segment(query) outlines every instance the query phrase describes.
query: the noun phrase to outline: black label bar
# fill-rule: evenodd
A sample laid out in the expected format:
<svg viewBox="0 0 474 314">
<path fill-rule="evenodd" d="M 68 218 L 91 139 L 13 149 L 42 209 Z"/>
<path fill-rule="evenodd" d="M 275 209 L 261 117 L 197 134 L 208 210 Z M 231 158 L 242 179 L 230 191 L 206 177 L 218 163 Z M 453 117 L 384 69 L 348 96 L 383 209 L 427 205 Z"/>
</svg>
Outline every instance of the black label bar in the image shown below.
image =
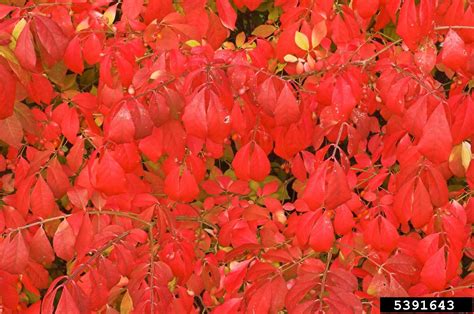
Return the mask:
<svg viewBox="0 0 474 314">
<path fill-rule="evenodd" d="M 473 302 L 474 298 L 470 297 L 428 298 L 410 298 L 388 297 L 382 297 L 381 299 L 380 308 L 381 312 L 422 312 L 433 312 L 456 313 L 473 313 Z"/>
</svg>

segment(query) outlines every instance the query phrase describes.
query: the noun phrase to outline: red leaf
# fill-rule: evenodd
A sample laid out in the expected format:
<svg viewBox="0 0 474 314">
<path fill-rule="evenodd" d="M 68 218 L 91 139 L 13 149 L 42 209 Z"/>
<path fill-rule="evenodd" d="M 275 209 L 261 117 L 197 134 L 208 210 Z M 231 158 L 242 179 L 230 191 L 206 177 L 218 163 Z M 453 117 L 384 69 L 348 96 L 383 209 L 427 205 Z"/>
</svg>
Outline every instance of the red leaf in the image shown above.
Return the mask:
<svg viewBox="0 0 474 314">
<path fill-rule="evenodd" d="M 421 271 L 420 276 L 421 281 L 428 286 L 431 290 L 436 291 L 440 290 L 444 288 L 446 284 L 446 266 L 445 253 L 444 248 L 440 248 L 437 252 L 426 261 Z"/>
<path fill-rule="evenodd" d="M 63 118 L 61 122 L 61 131 L 62 129 L 64 135 L 70 143 L 74 144 L 76 141 L 76 136 L 79 131 L 79 115 L 77 114 L 77 110 L 74 108 L 70 108 L 68 107 Z"/>
<path fill-rule="evenodd" d="M 149 113 L 141 103 L 136 100 L 127 102 L 127 106 L 131 113 L 135 129 L 134 139 L 141 139 L 152 134 L 153 127 L 154 125 Z"/>
<path fill-rule="evenodd" d="M 228 313 L 230 314 L 239 313 L 239 308 L 241 307 L 242 299 L 243 298 L 230 298 L 225 301 L 213 309 L 213 313 Z"/>
<path fill-rule="evenodd" d="M 355 226 L 354 217 L 351 210 L 346 205 L 342 205 L 338 207 L 337 207 L 335 211 L 334 227 L 337 234 L 342 235 L 346 234 L 352 231 L 352 228 Z"/>
<path fill-rule="evenodd" d="M 20 148 L 23 137 L 23 129 L 21 123 L 15 114 L 4 119 L 0 119 L 0 140 L 13 147 Z"/>
<path fill-rule="evenodd" d="M 84 65 L 82 57 L 82 46 L 81 48 L 79 37 L 75 36 L 69 43 L 65 52 L 64 58 L 64 62 L 67 67 L 72 71 L 78 74 L 82 74 L 84 69 Z"/>
<path fill-rule="evenodd" d="M 396 247 L 398 243 L 399 236 L 396 228 L 385 218 L 381 216 L 377 217 L 369 222 L 365 231 L 364 232 L 364 238 L 365 242 L 373 246 L 376 250 L 380 250 L 389 252 L 393 251 Z"/>
<path fill-rule="evenodd" d="M 71 261 L 74 257 L 74 247 L 76 239 L 74 232 L 67 220 L 68 219 L 64 219 L 59 225 L 57 229 L 53 238 L 53 247 L 56 255 L 66 261 Z"/>
<path fill-rule="evenodd" d="M 21 274 L 25 269 L 28 262 L 29 256 L 29 251 L 27 247 L 24 239 L 20 231 L 14 238 L 15 239 L 10 239 L 10 237 L 5 238 L 0 244 L 0 270 L 4 270 L 10 273 L 15 274 Z"/>
<path fill-rule="evenodd" d="M 354 107 L 356 106 L 357 102 L 354 96 L 351 85 L 347 80 L 342 77 L 340 77 L 337 81 L 333 91 L 332 97 L 332 101 L 333 105 L 329 108 L 334 109 L 334 114 L 338 121 L 345 121 L 349 118 Z"/>
<path fill-rule="evenodd" d="M 414 192 L 415 196 L 413 202 L 413 212 L 411 218 L 412 223 L 415 228 L 420 228 L 427 224 L 431 219 L 433 215 L 433 205 L 432 207 L 430 196 L 425 186 L 421 180 L 418 180 L 418 182 Z"/>
<path fill-rule="evenodd" d="M 232 7 L 229 2 L 229 0 L 216 0 L 217 10 L 219 17 L 221 20 L 223 25 L 227 28 L 231 30 L 235 30 L 235 24 L 237 19 L 237 15 L 235 11 Z"/>
<path fill-rule="evenodd" d="M 385 275 L 377 273 L 373 278 L 367 290 L 367 293 L 378 296 L 389 297 L 408 297 L 408 293 L 403 288 L 397 280 L 392 276 L 390 276 L 390 282 L 387 281 Z"/>
<path fill-rule="evenodd" d="M 298 120 L 300 114 L 298 104 L 295 97 L 288 84 L 285 85 L 280 94 L 277 103 L 277 105 L 274 112 L 275 118 L 277 125 L 285 125 L 293 123 Z"/>
<path fill-rule="evenodd" d="M 415 180 L 411 179 L 408 181 L 403 183 L 394 196 L 393 208 L 396 216 L 400 222 L 400 223 L 405 224 L 409 221 L 412 216 L 413 197 Z"/>
<path fill-rule="evenodd" d="M 241 219 L 234 224 L 229 224 L 232 225 L 231 242 L 232 246 L 237 247 L 242 247 L 248 244 L 258 244 L 258 242 L 255 230 L 251 227 L 248 221 Z"/>
<path fill-rule="evenodd" d="M 448 67 L 455 71 L 465 68 L 466 63 L 469 57 L 465 47 L 464 41 L 462 39 L 454 30 L 450 29 L 447 34 L 445 39 L 443 43 L 443 47 L 440 55 L 443 63 Z"/>
<path fill-rule="evenodd" d="M 431 0 L 421 0 L 419 3 L 419 10 L 418 14 L 419 20 L 420 32 L 423 36 L 427 36 L 432 30 L 435 23 L 433 22 L 434 18 L 435 8 L 436 2 Z"/>
<path fill-rule="evenodd" d="M 310 208 L 314 210 L 318 208 L 323 204 L 325 197 L 326 174 L 327 168 L 325 164 L 324 164 L 317 168 L 317 169 L 309 178 L 307 182 L 306 187 L 303 194 L 301 198 L 305 201 Z"/>
<path fill-rule="evenodd" d="M 275 108 L 277 104 L 277 95 L 273 79 L 274 78 L 270 77 L 264 81 L 258 88 L 257 100 L 262 107 L 265 112 L 269 115 L 273 115 Z M 238 106 L 234 106 L 234 109 L 239 107 Z"/>
<path fill-rule="evenodd" d="M 113 195 L 122 193 L 126 191 L 126 182 L 125 173 L 119 163 L 112 158 L 109 154 L 105 154 L 95 167 L 91 172 L 96 174 L 96 178 L 95 185 L 96 189 L 108 195 Z"/>
<path fill-rule="evenodd" d="M 423 47 L 418 49 L 414 56 L 416 65 L 420 68 L 425 75 L 428 75 L 432 70 L 436 64 L 437 51 L 435 46 L 433 45 L 435 44 L 429 43 L 431 44 L 427 44 Z"/>
<path fill-rule="evenodd" d="M 141 12 L 143 8 L 143 0 L 124 0 L 122 4 L 122 9 L 123 13 L 128 19 L 132 20 L 138 17 L 138 16 Z"/>
<path fill-rule="evenodd" d="M 384 264 L 390 272 L 391 271 L 410 276 L 412 276 L 416 274 L 418 270 L 418 265 L 417 261 L 414 257 L 400 253 L 390 257 Z"/>
<path fill-rule="evenodd" d="M 456 106 L 453 111 L 452 124 L 452 134 L 454 143 L 458 144 L 465 140 L 474 134 L 474 130 L 471 125 L 474 125 L 474 106 L 473 95 L 470 97 L 466 97 L 461 103 Z"/>
<path fill-rule="evenodd" d="M 433 167 L 429 167 L 428 170 L 423 173 L 423 180 L 427 189 L 428 189 L 431 199 L 432 204 L 436 207 L 441 207 L 445 205 L 449 201 L 449 197 L 448 192 L 449 194 L 447 183 L 443 176 L 439 170 Z"/>
<path fill-rule="evenodd" d="M 250 166 L 250 179 L 257 181 L 261 181 L 269 175 L 270 171 L 270 163 L 265 152 L 263 150 L 257 143 L 255 143 L 249 160 Z"/>
<path fill-rule="evenodd" d="M 54 254 L 53 249 L 50 242 L 45 233 L 43 228 L 38 228 L 38 229 L 30 242 L 30 254 L 31 258 L 39 263 L 44 264 L 48 264 L 53 262 L 55 257 Z"/>
<path fill-rule="evenodd" d="M 40 175 L 32 191 L 31 196 L 31 210 L 33 214 L 42 218 L 46 218 L 51 215 L 51 214 L 57 207 L 54 196 L 50 188 L 41 175 Z"/>
<path fill-rule="evenodd" d="M 155 19 L 159 21 L 164 17 L 169 14 L 169 13 L 174 12 L 173 3 L 171 0 L 149 0 L 144 14 L 144 19 L 146 24 L 150 23 Z"/>
<path fill-rule="evenodd" d="M 251 11 L 254 11 L 259 7 L 262 2 L 262 0 L 238 0 L 240 1 L 238 2 L 243 1 L 244 5 L 248 7 L 247 8 Z M 236 3 L 237 5 L 237 0 Z"/>
<path fill-rule="evenodd" d="M 101 40 L 98 37 L 93 31 L 87 38 L 84 42 L 83 51 L 84 60 L 88 63 L 88 64 L 93 65 L 100 61 L 101 57 L 102 49 L 103 49 Z"/>
<path fill-rule="evenodd" d="M 140 141 L 139 146 L 140 151 L 144 154 L 151 160 L 155 162 L 162 156 L 163 152 L 163 131 L 159 128 L 153 128 L 152 134 L 145 138 Z"/>
<path fill-rule="evenodd" d="M 417 146 L 419 151 L 434 163 L 441 163 L 448 160 L 453 144 L 449 125 L 447 119 L 443 104 L 439 104 L 436 109 L 432 113 L 423 129 L 423 133 Z"/>
<path fill-rule="evenodd" d="M 37 61 L 36 54 L 33 42 L 33 37 L 30 28 L 30 23 L 27 23 L 20 34 L 17 41 L 15 50 L 15 54 L 18 60 L 22 66 L 28 70 L 33 71 L 35 70 Z"/>
<path fill-rule="evenodd" d="M 89 93 L 79 93 L 74 96 L 72 100 L 73 100 L 73 102 L 77 104 L 80 110 L 81 111 L 85 113 L 93 112 L 93 111 L 97 110 L 98 101 L 96 96 Z"/>
<path fill-rule="evenodd" d="M 403 121 L 403 126 L 412 134 L 416 137 L 421 137 L 423 130 L 424 125 L 426 124 L 427 118 L 427 96 L 422 96 L 412 105 L 408 109 L 405 113 Z"/>
<path fill-rule="evenodd" d="M 50 166 L 48 167 L 47 174 L 47 182 L 53 193 L 55 198 L 60 199 L 67 191 L 70 185 L 68 176 L 66 174 L 63 169 L 63 166 L 59 162 L 57 158 L 54 158 L 51 162 Z"/>
<path fill-rule="evenodd" d="M 249 142 L 240 148 L 233 160 L 232 165 L 235 171 L 237 177 L 243 180 L 247 180 L 251 179 L 257 181 L 262 181 L 270 172 L 270 163 L 264 151 L 257 143 L 253 142 Z"/>
<path fill-rule="evenodd" d="M 413 0 L 404 1 L 404 2 L 401 8 L 398 20 L 396 31 L 398 35 L 402 38 L 405 43 L 410 49 L 415 50 L 418 43 L 421 38 L 420 32 L 420 28 L 418 18 L 418 11 L 415 5 L 415 1 Z"/>
<path fill-rule="evenodd" d="M 331 219 L 327 215 L 323 214 L 319 218 L 314 225 L 309 238 L 309 244 L 314 251 L 319 252 L 326 252 L 330 250 L 335 240 L 334 230 Z"/>
<path fill-rule="evenodd" d="M 298 219 L 294 221 L 298 228 L 296 228 L 295 232 L 296 238 L 300 247 L 305 247 L 308 242 L 311 233 L 313 232 L 314 226 L 319 217 L 320 213 L 316 211 L 310 211 L 298 217 Z M 288 222 L 291 223 L 291 221 Z"/>
<path fill-rule="evenodd" d="M 34 23 L 37 35 L 42 47 L 43 47 L 50 58 L 49 62 L 51 65 L 58 61 L 62 58 L 64 54 L 68 44 L 68 40 L 62 31 L 61 27 L 54 21 L 41 15 L 34 15 Z"/>
<path fill-rule="evenodd" d="M 63 286 L 63 291 L 62 289 L 61 297 L 58 303 L 55 313 L 62 314 L 79 314 L 81 313 L 76 303 L 76 301 L 80 301 L 79 300 L 75 300 L 70 293 L 66 286 Z"/>
<path fill-rule="evenodd" d="M 426 263 L 427 259 L 432 256 L 436 253 L 439 247 L 439 233 L 436 233 L 428 235 L 427 236 L 419 241 L 416 247 L 416 256 L 418 260 L 422 263 Z"/>
<path fill-rule="evenodd" d="M 132 142 L 134 138 L 136 130 L 133 122 L 132 115 L 130 109 L 125 102 L 120 102 L 109 114 L 109 118 L 105 121 L 104 130 L 107 137 L 112 141 L 119 144 Z"/>
<path fill-rule="evenodd" d="M 355 10 L 356 11 L 357 11 L 360 16 L 365 19 L 371 18 L 377 11 L 379 7 L 379 0 L 355 0 L 352 5 Z"/>
<path fill-rule="evenodd" d="M 251 152 L 250 151 L 251 147 L 250 143 L 247 143 L 247 144 L 241 147 L 234 157 L 233 161 L 232 162 L 232 166 L 234 169 L 235 173 L 237 177 L 244 180 L 248 180 L 250 177 L 250 171 L 249 167 L 250 167 L 249 161 Z"/>
<path fill-rule="evenodd" d="M 7 272 L 0 270 L 0 285 L 3 289 L 0 289 L 0 297 L 2 300 L 2 306 L 6 307 L 6 308 L 11 310 L 12 312 L 17 309 L 18 304 L 19 300 L 19 296 L 17 290 L 18 276 L 12 275 Z"/>
<path fill-rule="evenodd" d="M 78 187 L 75 187 L 67 191 L 67 195 L 70 202 L 75 206 L 80 209 L 85 210 L 88 202 L 88 193 L 87 189 L 82 188 Z"/>
<path fill-rule="evenodd" d="M 33 73 L 31 76 L 31 81 L 27 84 L 27 89 L 29 97 L 35 102 L 39 104 L 43 103 L 47 105 L 51 103 L 53 96 L 54 91 L 51 82 L 47 78 L 40 74 Z"/>
<path fill-rule="evenodd" d="M 241 286 L 247 272 L 248 265 L 250 261 L 241 261 L 243 262 L 238 262 L 234 263 L 231 265 L 229 273 L 225 276 L 224 281 L 224 286 L 226 290 L 226 292 L 231 293 L 232 293 L 238 290 Z"/>
<path fill-rule="evenodd" d="M 84 141 L 85 140 L 81 139 L 75 143 L 67 156 L 67 164 L 71 170 L 77 172 L 83 163 L 84 161 L 83 156 L 85 152 L 84 143 Z"/>
<path fill-rule="evenodd" d="M 184 112 L 182 119 L 186 130 L 189 135 L 193 135 L 200 138 L 205 138 L 207 134 L 207 117 L 205 105 L 205 90 L 203 89 L 192 98 L 189 104 L 185 107 Z"/>
<path fill-rule="evenodd" d="M 337 287 L 345 291 L 353 292 L 353 291 L 357 290 L 358 283 L 357 282 L 357 278 L 349 271 L 345 269 L 341 268 L 336 268 L 330 270 L 327 276 L 327 281 L 328 285 L 333 287 Z"/>
<path fill-rule="evenodd" d="M 133 62 L 129 61 L 127 58 L 123 58 L 121 54 L 118 58 L 115 58 L 115 65 L 120 77 L 120 82 L 121 82 L 123 86 L 128 86 L 131 84 L 134 73 L 134 71 Z"/>
<path fill-rule="evenodd" d="M 78 259 L 86 254 L 87 254 L 91 246 L 94 236 L 93 228 L 88 214 L 85 213 L 82 219 L 82 221 L 77 237 L 75 244 L 75 250 L 76 248 Z"/>
<path fill-rule="evenodd" d="M 16 84 L 17 80 L 12 74 L 10 70 L 7 67 L 0 63 L 0 76 L 2 79 L 0 82 L 0 120 L 10 117 L 13 113 L 13 109 L 16 96 Z"/>
<path fill-rule="evenodd" d="M 207 117 L 208 133 L 207 135 L 209 139 L 217 143 L 223 143 L 224 139 L 228 137 L 231 127 L 230 120 L 230 116 L 226 109 L 219 99 L 215 93 L 210 93 L 210 101 L 207 110 Z"/>
<path fill-rule="evenodd" d="M 339 163 L 334 163 L 333 168 L 331 172 L 327 174 L 327 191 L 326 195 L 325 204 L 326 208 L 333 209 L 351 199 L 351 191 L 348 185 L 347 177 Z"/>
<path fill-rule="evenodd" d="M 246 313 L 276 313 L 283 308 L 287 290 L 285 282 L 281 276 L 279 276 L 273 280 L 265 282 L 264 284 L 257 287 L 252 292 L 249 297 L 249 301 L 246 307 Z"/>
<path fill-rule="evenodd" d="M 0 4 L 0 19 L 2 19 L 12 11 L 18 8 L 19 7 L 14 6 L 4 5 L 5 4 Z"/>
<path fill-rule="evenodd" d="M 186 202 L 191 202 L 197 197 L 199 193 L 199 189 L 196 181 L 194 177 L 187 168 L 182 170 L 181 171 L 180 167 L 175 167 L 167 176 L 165 180 L 165 185 L 164 192 L 172 199 L 177 201 Z"/>
</svg>

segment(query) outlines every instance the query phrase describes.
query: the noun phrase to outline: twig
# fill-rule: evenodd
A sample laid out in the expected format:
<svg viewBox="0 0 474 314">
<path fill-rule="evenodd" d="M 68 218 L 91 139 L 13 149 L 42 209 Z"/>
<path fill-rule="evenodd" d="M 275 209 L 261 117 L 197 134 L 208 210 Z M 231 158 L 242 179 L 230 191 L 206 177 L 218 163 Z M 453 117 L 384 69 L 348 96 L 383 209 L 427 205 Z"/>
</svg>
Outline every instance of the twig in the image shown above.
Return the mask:
<svg viewBox="0 0 474 314">
<path fill-rule="evenodd" d="M 119 235 L 113 239 L 109 241 L 95 252 L 87 261 L 79 266 L 68 278 L 67 282 L 74 279 L 77 276 L 82 273 L 83 270 L 93 262 L 96 258 L 100 256 L 110 247 L 119 242 L 128 235 L 130 234 L 130 230 L 125 232 L 124 232 Z"/>
<path fill-rule="evenodd" d="M 21 231 L 29 228 L 32 227 L 45 224 L 49 222 L 65 218 L 66 218 L 72 215 L 70 214 L 63 214 L 65 215 L 53 217 L 34 222 L 34 223 L 27 224 L 23 226 L 13 229 L 5 230 L 2 234 L 2 236 L 4 236 L 12 233 Z"/>
<path fill-rule="evenodd" d="M 434 27 L 434 30 L 438 31 L 439 30 L 459 29 L 461 30 L 463 29 L 470 30 L 474 30 L 474 26 L 464 25 L 463 25 L 443 26 L 445 25 L 441 26 L 438 26 Z"/>
<path fill-rule="evenodd" d="M 327 256 L 327 258 L 325 270 L 323 274 L 323 276 L 321 280 L 321 290 L 319 296 L 319 300 L 320 304 L 319 306 L 319 310 L 321 313 L 323 306 L 323 299 L 327 277 L 332 258 L 332 252 L 330 249 Z"/>
</svg>

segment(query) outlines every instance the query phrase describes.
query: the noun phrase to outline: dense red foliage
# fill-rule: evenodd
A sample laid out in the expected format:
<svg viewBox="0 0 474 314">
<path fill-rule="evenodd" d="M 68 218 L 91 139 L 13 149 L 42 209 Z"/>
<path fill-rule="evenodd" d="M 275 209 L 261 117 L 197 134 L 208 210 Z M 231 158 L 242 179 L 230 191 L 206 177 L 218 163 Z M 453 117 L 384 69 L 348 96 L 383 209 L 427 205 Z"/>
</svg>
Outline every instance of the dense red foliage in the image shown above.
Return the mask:
<svg viewBox="0 0 474 314">
<path fill-rule="evenodd" d="M 0 311 L 38 313 L 149 313 L 318 313 L 378 313 L 379 296 L 430 296 L 473 295 L 473 240 L 470 229 L 474 220 L 474 167 L 471 144 L 474 134 L 474 5 L 465 0 L 302 0 L 213 0 L 125 0 L 117 2 L 76 0 L 71 2 L 0 0 L 0 20 Z"/>
</svg>

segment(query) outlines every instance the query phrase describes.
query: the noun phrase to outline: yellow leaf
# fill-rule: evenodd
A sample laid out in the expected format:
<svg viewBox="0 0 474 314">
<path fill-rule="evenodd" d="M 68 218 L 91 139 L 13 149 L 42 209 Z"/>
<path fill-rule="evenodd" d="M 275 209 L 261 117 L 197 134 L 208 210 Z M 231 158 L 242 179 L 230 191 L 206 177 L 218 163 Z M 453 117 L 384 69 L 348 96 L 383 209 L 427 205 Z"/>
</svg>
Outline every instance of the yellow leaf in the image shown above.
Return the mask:
<svg viewBox="0 0 474 314">
<path fill-rule="evenodd" d="M 291 54 L 288 54 L 284 56 L 284 58 L 285 62 L 290 63 L 294 63 L 298 61 L 298 58 L 295 56 Z"/>
<path fill-rule="evenodd" d="M 104 117 L 101 115 L 96 117 L 95 118 L 94 120 L 96 124 L 98 127 L 101 127 L 104 121 Z"/>
<path fill-rule="evenodd" d="M 316 24 L 313 28 L 311 37 L 312 41 L 312 47 L 314 48 L 318 46 L 321 42 L 323 38 L 327 35 L 327 29 L 325 20 L 322 20 L 322 21 Z"/>
<path fill-rule="evenodd" d="M 222 44 L 222 48 L 226 50 L 235 50 L 236 47 L 235 47 L 234 43 L 227 41 Z"/>
<path fill-rule="evenodd" d="M 463 141 L 462 144 L 461 153 L 461 157 L 462 165 L 466 171 L 469 167 L 470 163 L 472 159 L 471 150 L 471 145 L 469 142 Z"/>
<path fill-rule="evenodd" d="M 277 6 L 273 6 L 272 4 L 272 8 L 269 9 L 268 20 L 278 20 L 282 13 L 282 8 Z"/>
<path fill-rule="evenodd" d="M 128 291 L 129 290 L 127 290 L 124 295 L 121 302 L 120 309 L 120 314 L 130 314 L 133 309 L 133 301 Z"/>
<path fill-rule="evenodd" d="M 309 42 L 308 37 L 304 34 L 298 31 L 296 31 L 295 36 L 295 42 L 298 47 L 303 50 L 308 51 L 309 49 Z"/>
<path fill-rule="evenodd" d="M 471 151 L 471 146 L 469 142 L 464 141 L 460 144 L 453 147 L 448 161 L 449 168 L 454 175 L 458 177 L 464 177 L 469 166 L 472 158 Z"/>
<path fill-rule="evenodd" d="M 367 294 L 374 296 L 379 295 L 381 294 L 388 285 L 387 279 L 381 274 L 377 273 L 372 279 L 367 289 Z"/>
<path fill-rule="evenodd" d="M 168 282 L 168 288 L 170 292 L 174 292 L 174 291 L 176 287 L 177 282 L 177 278 L 175 277 L 174 276 L 172 280 Z"/>
<path fill-rule="evenodd" d="M 18 61 L 12 50 L 9 47 L 5 46 L 0 46 L 0 55 L 9 61 L 15 64 L 18 64 Z"/>
<path fill-rule="evenodd" d="M 15 26 L 11 34 L 12 38 L 11 43 L 10 41 L 9 46 L 12 51 L 15 50 L 16 46 L 16 43 L 19 36 L 24 28 L 26 24 L 26 20 L 25 19 L 21 19 Z"/>
<path fill-rule="evenodd" d="M 255 41 L 251 41 L 253 42 L 247 42 L 243 44 L 241 48 L 244 49 L 252 49 L 256 48 L 256 44 Z"/>
<path fill-rule="evenodd" d="M 254 35 L 259 37 L 264 38 L 268 37 L 274 33 L 276 29 L 276 27 L 272 25 L 260 25 L 254 29 L 252 33 Z"/>
<path fill-rule="evenodd" d="M 245 42 L 246 37 L 244 32 L 240 32 L 236 37 L 236 39 L 235 43 L 237 47 L 241 47 Z"/>
<path fill-rule="evenodd" d="M 276 72 L 274 73 L 277 73 L 282 72 L 286 65 L 286 63 L 277 63 L 276 68 L 274 71 Z"/>
<path fill-rule="evenodd" d="M 186 41 L 185 44 L 191 47 L 196 47 L 201 45 L 198 41 L 194 40 L 191 39 L 191 40 Z"/>
<path fill-rule="evenodd" d="M 76 32 L 79 32 L 83 30 L 88 29 L 90 27 L 88 19 L 85 19 L 83 20 L 78 24 L 76 28 Z"/>
<path fill-rule="evenodd" d="M 157 70 L 153 72 L 152 72 L 149 79 L 151 80 L 155 80 L 164 75 L 165 75 L 165 72 L 162 70 Z"/>
<path fill-rule="evenodd" d="M 112 25 L 115 19 L 116 15 L 117 4 L 112 6 L 111 6 L 105 11 L 103 15 L 106 20 L 107 20 L 107 24 L 110 26 Z"/>
</svg>

